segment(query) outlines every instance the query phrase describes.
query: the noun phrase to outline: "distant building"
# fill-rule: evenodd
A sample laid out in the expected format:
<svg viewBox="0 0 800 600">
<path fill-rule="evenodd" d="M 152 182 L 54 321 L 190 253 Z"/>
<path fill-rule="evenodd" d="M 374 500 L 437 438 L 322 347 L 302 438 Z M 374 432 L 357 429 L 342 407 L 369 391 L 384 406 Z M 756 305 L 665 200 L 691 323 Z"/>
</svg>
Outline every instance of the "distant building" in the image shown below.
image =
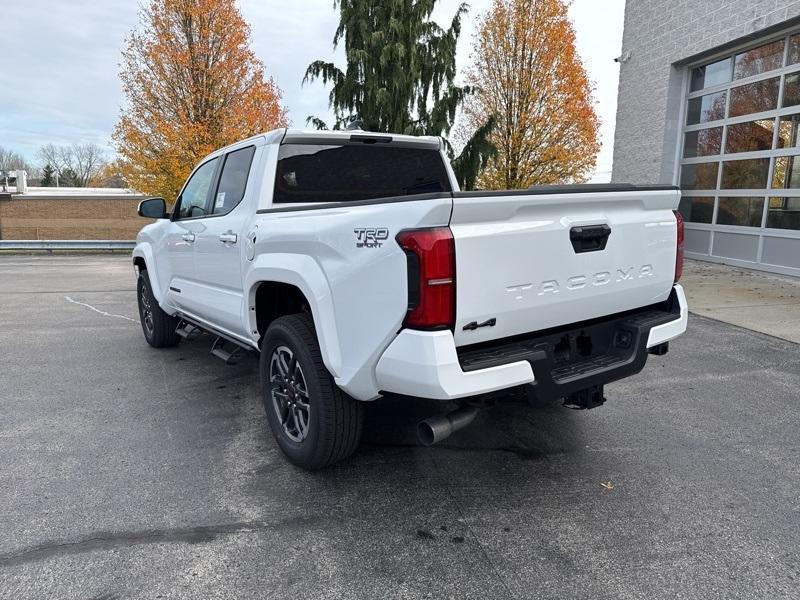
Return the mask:
<svg viewBox="0 0 800 600">
<path fill-rule="evenodd" d="M 137 205 L 145 197 L 129 189 L 113 188 L 82 188 L 28 187 L 25 194 L 0 194 L 0 239 L 35 240 L 90 240 L 94 239 L 115 240 L 134 240 L 137 232 L 148 222 L 137 215 Z"/>
<path fill-rule="evenodd" d="M 800 276 L 800 54 L 800 3 L 777 0 L 639 0 L 627 2 L 620 70 L 620 80 L 612 182 L 680 184 L 683 196 L 680 209 L 686 220 L 687 256 Z"/>
</svg>

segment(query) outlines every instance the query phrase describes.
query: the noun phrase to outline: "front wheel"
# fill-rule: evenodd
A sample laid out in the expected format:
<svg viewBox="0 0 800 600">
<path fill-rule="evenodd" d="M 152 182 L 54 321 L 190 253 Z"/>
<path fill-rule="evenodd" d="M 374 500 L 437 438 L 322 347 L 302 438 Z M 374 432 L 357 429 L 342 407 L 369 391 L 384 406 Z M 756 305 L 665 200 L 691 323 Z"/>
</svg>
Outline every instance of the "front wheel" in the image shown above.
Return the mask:
<svg viewBox="0 0 800 600">
<path fill-rule="evenodd" d="M 150 280 L 146 270 L 142 270 L 138 278 L 137 287 L 138 304 L 140 319 L 145 339 L 153 347 L 160 348 L 174 346 L 179 342 L 180 338 L 176 332 L 178 319 L 169 315 L 162 310 L 153 294 Z"/>
<path fill-rule="evenodd" d="M 346 395 L 335 383 L 323 363 L 312 318 L 306 313 L 277 318 L 269 327 L 262 343 L 260 362 L 262 398 L 270 427 L 280 448 L 292 463 L 310 470 L 319 469 L 349 457 L 358 446 L 363 428 L 363 408 L 362 403 Z"/>
</svg>

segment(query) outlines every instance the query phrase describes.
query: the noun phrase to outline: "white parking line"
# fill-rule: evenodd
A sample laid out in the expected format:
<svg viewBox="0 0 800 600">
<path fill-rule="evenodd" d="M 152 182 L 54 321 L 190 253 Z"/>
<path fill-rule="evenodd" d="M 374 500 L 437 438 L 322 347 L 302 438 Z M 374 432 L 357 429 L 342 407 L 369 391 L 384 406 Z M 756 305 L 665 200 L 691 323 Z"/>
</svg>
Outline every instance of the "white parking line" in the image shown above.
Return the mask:
<svg viewBox="0 0 800 600">
<path fill-rule="evenodd" d="M 68 302 L 86 307 L 100 314 L 105 316 L 118 318 L 137 323 L 140 321 L 130 318 L 126 316 L 110 313 L 99 309 L 89 304 L 77 301 L 68 296 L 63 296 Z"/>
</svg>

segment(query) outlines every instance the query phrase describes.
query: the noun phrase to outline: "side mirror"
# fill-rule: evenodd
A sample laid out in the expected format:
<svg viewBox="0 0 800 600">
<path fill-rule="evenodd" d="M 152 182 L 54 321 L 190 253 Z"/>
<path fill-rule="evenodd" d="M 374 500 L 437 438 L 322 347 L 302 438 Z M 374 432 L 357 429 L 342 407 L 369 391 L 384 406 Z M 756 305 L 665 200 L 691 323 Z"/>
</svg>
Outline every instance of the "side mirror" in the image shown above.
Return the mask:
<svg viewBox="0 0 800 600">
<path fill-rule="evenodd" d="M 141 217 L 157 219 L 162 219 L 167 217 L 166 204 L 163 198 L 158 197 L 156 198 L 149 198 L 140 202 L 138 208 L 138 213 Z"/>
</svg>

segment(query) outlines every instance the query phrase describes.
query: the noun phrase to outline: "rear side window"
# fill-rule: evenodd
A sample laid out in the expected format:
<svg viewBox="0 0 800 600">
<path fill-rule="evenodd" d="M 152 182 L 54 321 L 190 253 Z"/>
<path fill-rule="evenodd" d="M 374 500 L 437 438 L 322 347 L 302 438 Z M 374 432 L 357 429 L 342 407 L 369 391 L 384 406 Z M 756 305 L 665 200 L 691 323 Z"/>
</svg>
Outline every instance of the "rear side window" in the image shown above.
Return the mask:
<svg viewBox="0 0 800 600">
<path fill-rule="evenodd" d="M 214 197 L 213 214 L 225 214 L 229 212 L 239 204 L 243 198 L 255 149 L 254 145 L 230 153 L 226 156 L 216 193 Z"/>
<path fill-rule="evenodd" d="M 451 191 L 450 183 L 440 153 L 436 150 L 401 147 L 388 145 L 317 145 L 288 144 L 280 146 L 273 203 L 303 203 L 353 201 Z"/>
</svg>

